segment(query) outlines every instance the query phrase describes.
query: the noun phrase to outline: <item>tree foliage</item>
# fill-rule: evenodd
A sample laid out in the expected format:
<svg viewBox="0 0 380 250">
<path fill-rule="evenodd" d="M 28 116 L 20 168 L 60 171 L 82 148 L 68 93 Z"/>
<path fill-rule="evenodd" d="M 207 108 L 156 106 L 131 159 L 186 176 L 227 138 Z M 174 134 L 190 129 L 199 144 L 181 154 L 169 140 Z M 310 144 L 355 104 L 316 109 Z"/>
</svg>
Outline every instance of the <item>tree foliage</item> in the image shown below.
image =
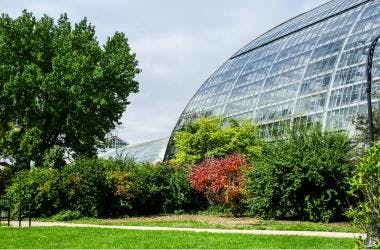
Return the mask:
<svg viewBox="0 0 380 250">
<path fill-rule="evenodd" d="M 377 225 L 377 228 L 380 228 L 380 151 L 380 141 L 378 141 L 362 156 L 355 170 L 354 176 L 349 180 L 350 188 L 350 194 L 359 202 L 354 206 L 352 206 L 348 212 L 349 217 L 353 220 L 353 224 L 369 234 L 375 237 L 380 235 L 380 231 L 375 233 L 374 230 L 370 229 L 369 225 L 373 224 Z"/>
<path fill-rule="evenodd" d="M 287 137 L 267 143 L 263 153 L 263 157 L 257 162 L 249 175 L 248 188 L 248 198 L 247 202 L 251 213 L 263 217 L 281 219 L 289 218 L 314 221 L 331 221 L 344 219 L 344 211 L 348 206 L 346 194 L 348 187 L 347 178 L 351 176 L 353 168 L 351 162 L 351 142 L 345 134 L 338 132 L 322 132 L 318 126 L 312 126 L 311 128 L 301 127 L 289 132 Z"/>
<path fill-rule="evenodd" d="M 104 139 L 105 134 L 113 128 L 120 118 L 128 102 L 128 94 L 138 92 L 138 84 L 134 79 L 139 70 L 135 56 L 131 51 L 124 33 L 116 33 L 105 42 L 104 46 L 100 46 L 95 34 L 95 28 L 84 19 L 73 25 L 65 14 L 60 17 L 56 23 L 46 15 L 38 19 L 28 12 L 23 10 L 22 15 L 14 19 L 5 14 L 0 16 L 0 106 L 1 134 L 0 147 L 5 155 L 10 156 L 15 159 L 19 168 L 27 168 L 32 160 L 40 167 L 44 158 L 49 158 L 51 162 L 62 163 L 63 154 L 58 152 L 71 152 L 77 156 L 93 156 L 96 152 L 96 144 Z M 22 128 L 21 132 L 17 133 L 12 130 L 17 118 Z M 59 159 L 51 159 L 52 155 Z M 62 147 L 61 151 L 56 147 Z"/>
<path fill-rule="evenodd" d="M 228 206 L 233 214 L 237 216 L 242 214 L 242 209 L 241 202 L 245 192 L 246 176 L 246 172 L 250 167 L 250 165 L 247 161 L 244 156 L 236 154 L 230 155 L 222 159 L 206 159 L 192 169 L 189 177 L 191 186 L 197 191 L 204 194 L 212 204 L 222 204 Z"/>
<path fill-rule="evenodd" d="M 258 134 L 258 128 L 249 121 L 239 122 L 231 118 L 217 117 L 203 117 L 184 126 L 182 130 L 175 133 L 174 142 L 175 151 L 173 159 L 173 163 L 192 165 L 199 163 L 208 158 L 221 158 L 230 154 L 238 153 L 243 154 L 251 158 L 258 156 L 261 152 L 263 143 Z"/>
</svg>

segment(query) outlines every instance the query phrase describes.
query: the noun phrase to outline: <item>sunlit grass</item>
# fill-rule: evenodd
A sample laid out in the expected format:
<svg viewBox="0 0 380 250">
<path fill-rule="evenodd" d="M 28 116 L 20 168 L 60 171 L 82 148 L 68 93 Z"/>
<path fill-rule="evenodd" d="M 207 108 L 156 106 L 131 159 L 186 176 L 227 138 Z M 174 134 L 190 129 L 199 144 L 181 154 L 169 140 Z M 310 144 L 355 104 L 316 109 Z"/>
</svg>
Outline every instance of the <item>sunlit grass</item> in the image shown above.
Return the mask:
<svg viewBox="0 0 380 250">
<path fill-rule="evenodd" d="M 142 231 L 114 229 L 92 228 L 41 227 L 29 228 L 10 228 L 0 227 L 1 248 L 41 248 L 45 249 L 50 248 L 126 248 L 172 249 L 174 248 L 189 249 L 222 249 L 230 249 L 234 248 L 247 249 L 257 248 L 264 249 L 351 249 L 356 245 L 353 239 L 326 238 L 318 237 L 286 236 L 263 236 L 235 234 L 196 233 L 190 232 Z"/>
</svg>

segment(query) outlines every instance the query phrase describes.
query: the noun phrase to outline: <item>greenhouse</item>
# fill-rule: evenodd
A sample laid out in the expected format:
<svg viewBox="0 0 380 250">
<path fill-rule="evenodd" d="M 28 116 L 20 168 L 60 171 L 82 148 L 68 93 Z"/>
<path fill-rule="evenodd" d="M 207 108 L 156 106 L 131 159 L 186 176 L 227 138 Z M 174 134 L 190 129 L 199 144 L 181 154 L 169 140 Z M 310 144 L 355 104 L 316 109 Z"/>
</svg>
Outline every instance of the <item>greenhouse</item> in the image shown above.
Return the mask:
<svg viewBox="0 0 380 250">
<path fill-rule="evenodd" d="M 275 124 L 280 121 L 301 119 L 313 122 L 320 122 L 324 129 L 349 129 L 352 125 L 352 119 L 357 113 L 366 111 L 365 78 L 366 49 L 375 37 L 380 34 L 379 30 L 380 22 L 380 1 L 348 0 L 335 0 L 328 3 L 290 20 L 276 27 L 245 46 L 228 59 L 215 73 L 210 76 L 193 97 L 182 114 L 177 124 L 177 128 L 190 120 L 203 114 L 222 115 L 239 119 L 251 119 L 256 123 L 268 126 Z M 375 59 L 374 82 L 375 87 L 379 79 L 377 72 L 379 67 Z"/>
<path fill-rule="evenodd" d="M 366 86 L 365 67 L 367 54 L 366 50 L 374 38 L 379 35 L 380 17 L 380 0 L 334 0 L 296 17 L 279 25 L 246 45 L 235 53 L 208 78 L 194 95 L 179 118 L 173 133 L 179 129 L 188 122 L 203 115 L 221 115 L 238 119 L 250 119 L 261 126 L 265 136 L 275 126 L 284 122 L 306 121 L 312 123 L 320 123 L 323 129 L 330 130 L 344 129 L 353 132 L 353 119 L 360 113 L 366 112 Z M 375 88 L 379 83 L 379 73 L 378 54 L 376 51 L 374 62 L 373 83 Z M 166 156 L 172 147 L 168 146 Z M 376 99 L 373 103 L 378 106 Z"/>
</svg>

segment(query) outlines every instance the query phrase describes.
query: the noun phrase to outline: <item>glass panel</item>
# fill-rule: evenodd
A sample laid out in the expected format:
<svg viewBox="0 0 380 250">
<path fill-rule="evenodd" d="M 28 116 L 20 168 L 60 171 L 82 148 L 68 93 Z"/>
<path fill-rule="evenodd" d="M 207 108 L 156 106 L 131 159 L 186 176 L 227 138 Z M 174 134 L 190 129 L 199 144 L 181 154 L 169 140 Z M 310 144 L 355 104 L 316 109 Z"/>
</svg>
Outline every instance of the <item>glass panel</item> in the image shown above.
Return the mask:
<svg viewBox="0 0 380 250">
<path fill-rule="evenodd" d="M 358 110 L 358 106 L 353 106 L 355 107 L 350 107 L 342 109 L 340 109 L 328 112 L 327 117 L 326 129 L 334 130 L 337 129 L 349 129 L 353 127 L 353 121 Z"/>
<path fill-rule="evenodd" d="M 263 93 L 257 106 L 261 106 L 273 103 L 289 100 L 287 99 L 291 99 L 295 97 L 297 93 L 298 87 L 297 85 L 291 85 L 282 88 Z"/>
<path fill-rule="evenodd" d="M 280 118 L 289 117 L 292 113 L 293 102 L 288 102 L 281 104 L 264 108 L 257 110 L 256 117 L 256 121 L 260 122 L 272 120 L 276 120 Z"/>
<path fill-rule="evenodd" d="M 357 82 L 364 81 L 365 77 L 365 66 L 366 65 L 363 64 L 349 68 L 346 68 L 338 71 L 336 74 L 333 86 L 336 87 L 352 84 Z"/>
<path fill-rule="evenodd" d="M 328 75 L 324 75 L 309 79 L 304 81 L 301 87 L 300 94 L 300 95 L 304 95 L 320 91 L 325 90 L 327 89 L 331 81 L 331 74 L 326 74 Z"/>
<path fill-rule="evenodd" d="M 327 95 L 325 94 L 327 93 L 322 93 L 320 94 L 303 98 L 302 98 L 297 101 L 296 110 L 296 114 L 301 114 L 314 112 L 321 111 L 323 110 L 326 100 Z"/>
<path fill-rule="evenodd" d="M 229 103 L 226 107 L 226 109 L 225 113 L 228 115 L 245 112 L 248 110 L 253 109 L 251 108 L 255 105 L 257 98 L 255 97 L 252 97 L 243 99 L 233 102 Z"/>
</svg>

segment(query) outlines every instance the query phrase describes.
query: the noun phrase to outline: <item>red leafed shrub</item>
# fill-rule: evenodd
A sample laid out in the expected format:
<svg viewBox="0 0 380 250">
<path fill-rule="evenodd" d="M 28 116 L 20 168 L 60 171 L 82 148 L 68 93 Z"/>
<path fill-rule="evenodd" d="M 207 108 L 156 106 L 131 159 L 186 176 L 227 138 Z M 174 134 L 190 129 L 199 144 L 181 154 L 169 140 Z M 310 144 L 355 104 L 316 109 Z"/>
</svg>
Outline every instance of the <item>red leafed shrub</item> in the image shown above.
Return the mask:
<svg viewBox="0 0 380 250">
<path fill-rule="evenodd" d="M 236 216 L 242 214 L 241 202 L 246 186 L 246 179 L 245 172 L 250 166 L 248 162 L 244 156 L 237 154 L 233 154 L 221 159 L 206 159 L 192 169 L 189 177 L 191 186 L 197 191 L 203 193 L 211 203 L 216 203 L 225 205 L 230 208 L 232 213 Z"/>
</svg>

